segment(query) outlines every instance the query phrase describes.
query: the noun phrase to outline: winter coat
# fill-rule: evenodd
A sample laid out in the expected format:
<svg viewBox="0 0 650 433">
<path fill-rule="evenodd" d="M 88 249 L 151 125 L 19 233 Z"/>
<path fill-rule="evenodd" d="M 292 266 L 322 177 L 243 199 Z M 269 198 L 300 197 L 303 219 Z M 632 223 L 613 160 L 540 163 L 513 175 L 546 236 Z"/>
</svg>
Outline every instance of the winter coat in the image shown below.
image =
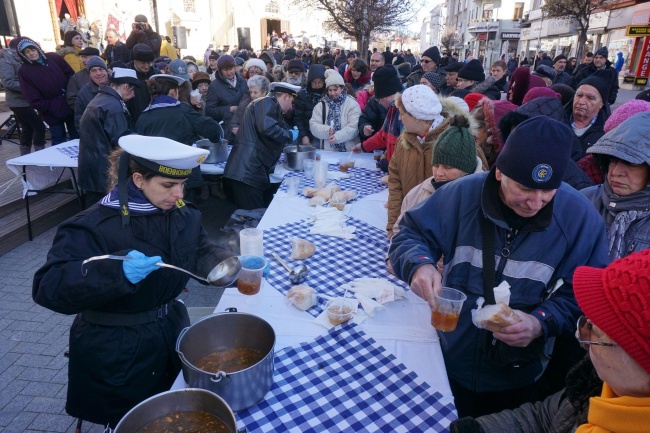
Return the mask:
<svg viewBox="0 0 650 433">
<path fill-rule="evenodd" d="M 135 45 L 140 43 L 148 45 L 152 50 L 154 54 L 154 58 L 160 57 L 160 52 L 162 40 L 159 34 L 155 32 L 150 28 L 146 30 L 132 30 L 128 37 L 126 41 L 126 46 L 131 52 Z"/>
<path fill-rule="evenodd" d="M 518 62 L 516 58 L 514 59 L 512 58 L 508 60 L 507 67 L 507 75 L 510 77 L 518 67 Z"/>
<path fill-rule="evenodd" d="M 161 43 L 160 54 L 160 56 L 166 56 L 173 60 L 178 58 L 178 55 L 176 50 L 171 43 L 167 42 L 167 40 L 163 39 Z"/>
<path fill-rule="evenodd" d="M 571 77 L 566 71 L 562 71 L 562 73 L 556 75 L 555 79 L 553 80 L 553 84 L 561 84 L 570 85 L 571 81 Z"/>
<path fill-rule="evenodd" d="M 455 102 L 447 100 L 440 100 L 443 105 L 442 115 L 446 118 L 438 127 L 428 131 L 422 143 L 418 140 L 417 135 L 403 131 L 396 142 L 395 152 L 390 160 L 388 170 L 389 174 L 388 185 L 389 192 L 388 203 L 388 219 L 386 228 L 388 237 L 391 239 L 393 227 L 401 212 L 402 203 L 405 196 L 415 187 L 432 175 L 432 154 L 435 143 L 440 135 L 448 128 L 450 116 L 461 115 L 470 121 L 470 116 L 458 106 Z M 475 125 L 473 119 L 470 124 Z"/>
<path fill-rule="evenodd" d="M 604 107 L 597 113 L 597 118 L 593 125 L 579 137 L 575 135 L 572 153 L 572 159 L 575 161 L 582 159 L 586 154 L 587 149 L 597 142 L 605 133 L 604 126 L 607 119 L 605 108 Z M 571 128 L 573 104 L 573 98 L 565 107 L 565 113 L 567 120 L 567 125 Z"/>
<path fill-rule="evenodd" d="M 134 123 L 136 122 L 140 115 L 150 104 L 151 98 L 146 82 L 152 75 L 159 74 L 160 72 L 157 67 L 152 66 L 147 73 L 142 73 L 135 68 L 133 61 L 132 61 L 127 64 L 127 68 L 135 70 L 137 78 L 141 81 L 141 85 L 134 88 L 134 97 L 128 101 L 126 103 Z"/>
<path fill-rule="evenodd" d="M 107 63 L 109 65 L 114 62 L 118 61 L 127 64 L 131 59 L 130 51 L 123 42 L 119 41 L 114 45 L 108 45 L 105 50 L 102 54 L 102 57 Z"/>
<path fill-rule="evenodd" d="M 96 96 L 99 91 L 99 86 L 91 81 L 83 86 L 79 91 L 76 98 L 74 110 L 75 118 L 74 116 L 75 127 L 78 132 L 80 129 L 80 122 L 84 112 L 86 108 L 92 99 Z"/>
<path fill-rule="evenodd" d="M 394 153 L 397 140 L 400 135 L 403 128 L 403 124 L 399 118 L 399 111 L 393 102 L 389 107 L 383 124 L 380 130 L 378 131 L 371 137 L 361 144 L 361 147 L 364 152 L 371 152 L 375 150 L 385 150 L 387 161 L 389 164 Z"/>
<path fill-rule="evenodd" d="M 18 72 L 20 86 L 26 99 L 33 108 L 37 110 L 42 119 L 49 124 L 56 124 L 64 121 L 70 114 L 65 95 L 66 90 L 69 79 L 74 75 L 74 71 L 62 57 L 54 53 L 48 53 L 41 58 L 45 57 L 43 64 L 36 62 L 26 62 L 24 56 L 19 53 L 23 63 Z"/>
<path fill-rule="evenodd" d="M 396 276 L 406 282 L 410 282 L 417 267 L 426 264 L 434 265 L 444 255 L 443 286 L 456 288 L 467 295 L 456 330 L 451 332 L 439 332 L 448 377 L 467 389 L 476 392 L 505 391 L 533 384 L 545 370 L 556 336 L 562 334 L 573 335 L 577 319 L 581 313 L 573 294 L 572 279 L 575 268 L 584 265 L 601 268 L 607 264 L 607 248 L 604 223 L 591 204 L 578 192 L 564 183 L 557 189 L 553 201 L 542 209 L 519 230 L 513 230 L 506 221 L 499 197 L 499 184 L 493 170 L 488 173 L 470 175 L 448 183 L 420 205 L 406 212 L 400 226 L 401 231 L 392 238 L 389 256 Z M 496 365 L 487 361 L 483 352 L 485 343 L 490 341 L 491 332 L 479 329 L 472 323 L 470 310 L 475 308 L 476 300 L 484 295 L 482 261 L 482 220 L 486 217 L 494 224 L 496 260 L 495 285 L 506 280 L 511 287 L 510 307 L 529 313 L 539 321 L 545 341 L 544 352 L 538 359 L 517 368 Z M 559 287 L 547 298 L 548 291 L 561 280 Z M 507 243 L 509 254 L 506 258 L 501 254 Z"/>
<path fill-rule="evenodd" d="M 334 136 L 336 137 L 337 143 L 345 143 L 347 151 L 350 151 L 353 146 L 359 143 L 358 124 L 361 111 L 359 106 L 355 99 L 348 95 L 341 107 L 341 129 L 335 132 Z M 323 140 L 324 146 L 323 148 L 327 150 L 337 150 L 332 148 L 328 140 L 330 127 L 327 121 L 323 125 L 323 104 L 319 103 L 314 107 L 309 124 L 312 135 L 317 139 Z M 325 102 L 325 118 L 327 118 L 328 104 Z"/>
<path fill-rule="evenodd" d="M 130 115 L 120 95 L 111 86 L 101 86 L 97 95 L 88 105 L 80 120 L 80 134 L 78 166 L 79 170 L 79 185 L 84 190 L 99 193 L 106 193 L 108 186 L 107 178 L 108 166 L 108 155 L 118 147 L 117 141 L 120 137 L 130 133 L 133 129 L 133 123 Z"/>
<path fill-rule="evenodd" d="M 267 189 L 270 185 L 269 175 L 277 162 L 285 146 L 292 141 L 292 135 L 286 126 L 279 103 L 273 94 L 258 99 L 249 104 L 237 134 L 238 145 L 234 146 L 228 158 L 223 176 L 246 184 L 261 190 Z"/>
<path fill-rule="evenodd" d="M 500 100 L 501 96 L 501 91 L 497 88 L 496 84 L 497 80 L 490 76 L 483 81 L 475 83 L 476 84 L 466 89 L 471 93 L 479 93 L 484 95 L 488 97 L 493 100 Z"/>
<path fill-rule="evenodd" d="M 213 142 L 219 142 L 222 137 L 221 129 L 216 121 L 195 111 L 190 105 L 174 100 L 170 96 L 161 98 L 154 98 L 151 105 L 141 114 L 136 123 L 135 130 L 140 135 L 165 137 L 190 146 L 201 138 L 206 138 Z M 195 166 L 186 183 L 186 188 L 195 188 L 203 185 L 200 168 Z"/>
<path fill-rule="evenodd" d="M 244 114 L 246 109 L 251 102 L 250 94 L 247 92 L 242 98 L 235 113 L 234 113 L 230 124 L 231 130 L 240 126 Z"/>
<path fill-rule="evenodd" d="M 325 66 L 314 64 L 309 70 L 307 77 L 307 86 L 299 91 L 296 99 L 294 103 L 294 122 L 299 131 L 298 141 L 301 141 L 303 137 L 307 136 L 311 141 L 316 140 L 311 132 L 309 124 L 311 119 L 315 105 L 319 104 L 326 91 L 324 86 L 318 91 L 312 89 L 311 84 L 314 79 L 319 78 L 324 79 Z"/>
<path fill-rule="evenodd" d="M 509 84 L 508 77 L 509 76 L 505 75 L 494 83 L 495 86 L 500 92 L 507 93 Z"/>
<path fill-rule="evenodd" d="M 609 71 L 610 83 L 609 93 L 606 101 L 602 101 L 611 104 L 615 104 L 619 88 L 618 78 L 618 74 L 615 69 L 611 67 L 611 62 L 607 59 L 604 70 Z M 596 72 L 597 68 L 592 63 L 575 72 L 571 80 L 571 85 L 576 91 L 579 86 L 581 81 L 590 75 Z"/>
<path fill-rule="evenodd" d="M 374 96 L 374 92 L 368 89 L 361 89 L 363 90 L 359 90 L 356 94 L 356 98 L 355 98 L 360 107 L 362 112 L 364 112 L 369 99 L 373 96 Z"/>
<path fill-rule="evenodd" d="M 217 71 L 215 78 L 209 85 L 205 112 L 207 116 L 211 117 L 218 122 L 223 121 L 222 126 L 228 140 L 232 140 L 232 134 L 230 125 L 233 115 L 230 111 L 230 106 L 238 106 L 244 96 L 248 91 L 248 86 L 246 80 L 240 75 L 236 73 L 236 82 L 234 87 Z"/>
<path fill-rule="evenodd" d="M 129 226 L 123 228 L 119 210 L 97 204 L 69 219 L 59 227 L 45 264 L 35 273 L 32 294 L 35 303 L 61 314 L 77 314 L 69 333 L 68 385 L 66 411 L 72 416 L 103 425 L 109 422 L 113 428 L 128 410 L 152 395 L 169 390 L 181 369 L 181 364 L 174 348 L 181 329 L 190 325 L 185 305 L 175 299 L 185 288 L 189 278 L 186 274 L 163 268 L 157 269 L 136 285 L 128 281 L 123 273 L 123 261 L 103 260 L 89 264 L 86 276 L 80 272 L 81 262 L 89 257 L 108 254 L 123 255 L 134 249 L 150 257 L 160 255 L 163 262 L 181 267 L 199 275 L 207 275 L 214 266 L 230 255 L 212 244 L 201 224 L 201 214 L 191 203 L 183 207 L 153 214 L 143 214 L 132 208 Z M 155 317 L 146 323 L 127 325 L 100 325 L 88 316 L 89 311 L 108 314 L 120 323 L 134 313 L 152 312 Z M 129 195 L 138 189 L 131 184 Z"/>
<path fill-rule="evenodd" d="M 370 82 L 371 78 L 371 73 L 369 69 L 365 74 L 362 74 L 356 81 L 352 76 L 352 71 L 348 68 L 344 73 L 344 79 L 345 83 L 349 83 L 355 91 L 361 89 Z"/>
<path fill-rule="evenodd" d="M 373 95 L 368 101 L 365 108 L 359 119 L 358 129 L 361 140 L 364 141 L 369 138 L 380 130 L 386 117 L 388 110 L 381 105 Z M 370 136 L 366 136 L 363 130 L 366 125 L 371 126 L 374 132 Z"/>
<path fill-rule="evenodd" d="M 66 46 L 68 47 L 63 47 L 56 52 L 60 56 L 68 63 L 75 73 L 85 69 L 85 65 L 83 63 L 79 54 L 80 48 Z"/>
<path fill-rule="evenodd" d="M 73 75 L 70 79 L 68 83 L 66 94 L 66 98 L 68 105 L 73 112 L 75 108 L 77 96 L 81 88 L 88 83 L 91 82 L 90 76 L 88 70 L 84 68 Z"/>
<path fill-rule="evenodd" d="M 9 108 L 14 107 L 29 107 L 30 105 L 24 96 L 20 84 L 18 76 L 18 70 L 20 69 L 22 62 L 15 50 L 7 48 L 2 51 L 0 59 L 0 79 L 5 90 L 5 103 Z"/>
</svg>

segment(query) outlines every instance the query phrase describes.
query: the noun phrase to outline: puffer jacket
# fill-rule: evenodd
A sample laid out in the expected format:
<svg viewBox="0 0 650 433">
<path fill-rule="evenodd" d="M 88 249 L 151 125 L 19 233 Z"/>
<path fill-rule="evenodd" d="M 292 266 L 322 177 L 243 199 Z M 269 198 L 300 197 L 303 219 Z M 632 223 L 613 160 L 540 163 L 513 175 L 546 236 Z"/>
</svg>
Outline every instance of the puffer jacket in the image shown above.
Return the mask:
<svg viewBox="0 0 650 433">
<path fill-rule="evenodd" d="M 29 103 L 25 98 L 22 91 L 18 77 L 18 71 L 22 63 L 22 62 L 16 51 L 9 48 L 2 50 L 0 61 L 0 79 L 5 90 L 5 104 L 9 107 L 29 107 Z"/>
<path fill-rule="evenodd" d="M 86 67 L 83 63 L 79 54 L 80 48 L 72 47 L 63 47 L 56 52 L 60 56 L 68 63 L 75 73 L 80 71 Z"/>
<path fill-rule="evenodd" d="M 489 76 L 484 81 L 476 83 L 474 85 L 466 89 L 471 93 L 479 93 L 484 95 L 488 97 L 493 100 L 500 100 L 502 94 L 496 84 L 497 80 L 493 77 Z"/>
<path fill-rule="evenodd" d="M 315 139 L 310 130 L 309 122 L 312 116 L 314 107 L 318 104 L 325 94 L 325 86 L 317 90 L 311 88 L 311 82 L 318 77 L 324 80 L 325 76 L 324 74 L 326 69 L 323 65 L 315 64 L 310 67 L 307 77 L 307 86 L 299 91 L 294 104 L 294 122 L 299 131 L 298 141 L 301 141 L 303 137 L 308 136 L 311 142 Z"/>
<path fill-rule="evenodd" d="M 246 184 L 263 191 L 270 186 L 269 176 L 280 156 L 285 145 L 292 141 L 292 135 L 286 126 L 279 103 L 273 93 L 252 102 L 247 109 L 237 135 L 238 144 L 234 146 L 228 158 L 223 176 Z"/>
<path fill-rule="evenodd" d="M 233 139 L 230 124 L 234 114 L 230 112 L 230 106 L 238 106 L 244 96 L 248 91 L 248 86 L 246 80 L 240 75 L 236 73 L 236 81 L 234 86 L 217 71 L 215 74 L 215 79 L 210 83 L 208 91 L 205 111 L 206 115 L 219 122 L 223 121 L 222 127 L 226 135 L 225 138 L 229 140 Z"/>
<path fill-rule="evenodd" d="M 604 267 L 608 261 L 604 222 L 586 198 L 563 182 L 557 190 L 552 203 L 547 205 L 516 234 L 506 221 L 499 197 L 499 184 L 492 172 L 466 176 L 449 183 L 420 205 L 406 212 L 400 226 L 400 232 L 392 238 L 389 256 L 395 275 L 403 281 L 410 282 L 418 267 L 425 264 L 434 265 L 444 255 L 444 272 L 442 284 L 463 291 L 467 296 L 455 332 L 438 332 L 448 376 L 464 387 L 475 392 L 504 391 L 534 384 L 545 370 L 556 335 L 573 335 L 580 312 L 572 289 L 573 273 L 578 266 Z M 482 220 L 486 217 L 494 223 L 495 239 L 494 252 L 498 265 L 495 275 L 495 285 L 506 280 L 511 287 L 510 307 L 530 313 L 540 323 L 546 343 L 543 354 L 539 359 L 518 368 L 494 365 L 485 358 L 482 343 L 492 334 L 473 325 L 470 315 L 478 298 L 484 295 L 482 262 Z M 501 254 L 507 242 L 509 253 L 507 258 Z M 559 283 L 559 287 L 549 298 L 547 293 Z"/>
<path fill-rule="evenodd" d="M 451 116 L 460 115 L 469 120 L 474 132 L 476 124 L 472 117 L 453 101 L 443 98 L 439 101 L 444 105 L 441 114 L 445 119 L 440 125 L 426 134 L 424 140 L 421 144 L 416 135 L 405 131 L 401 133 L 397 141 L 394 153 L 389 163 L 388 170 L 389 174 L 388 185 L 389 192 L 388 207 L 387 235 L 390 239 L 393 234 L 393 226 L 400 215 L 403 199 L 412 189 L 431 176 L 432 170 L 432 157 L 433 147 L 438 137 L 449 127 L 449 120 Z"/>
<path fill-rule="evenodd" d="M 361 109 L 355 99 L 348 95 L 341 107 L 341 129 L 334 133 L 338 143 L 345 143 L 347 151 L 350 151 L 353 146 L 359 143 L 358 130 L 358 124 L 361 113 Z M 328 140 L 330 127 L 327 123 L 323 124 L 323 104 L 319 103 L 314 107 L 309 124 L 312 135 L 317 139 L 323 140 L 325 150 L 337 150 L 332 148 Z M 327 118 L 328 105 L 325 102 L 325 118 Z"/>
</svg>

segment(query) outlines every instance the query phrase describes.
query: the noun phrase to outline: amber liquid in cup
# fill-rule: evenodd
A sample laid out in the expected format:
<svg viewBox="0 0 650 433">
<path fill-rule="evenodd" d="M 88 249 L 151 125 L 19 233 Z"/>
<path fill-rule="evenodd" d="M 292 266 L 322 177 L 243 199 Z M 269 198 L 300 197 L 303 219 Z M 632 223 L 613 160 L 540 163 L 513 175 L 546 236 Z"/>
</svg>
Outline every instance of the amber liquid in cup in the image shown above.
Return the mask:
<svg viewBox="0 0 650 433">
<path fill-rule="evenodd" d="M 348 172 L 349 166 L 347 163 L 341 163 L 339 166 L 339 170 L 342 172 Z"/>
<path fill-rule="evenodd" d="M 456 329 L 463 303 L 468 298 L 465 294 L 458 290 L 452 288 L 444 287 L 435 296 L 435 305 L 431 310 L 431 324 L 436 330 L 444 332 L 451 332 Z"/>
<path fill-rule="evenodd" d="M 237 282 L 237 286 L 238 290 L 241 294 L 248 295 L 254 295 L 259 293 L 261 285 L 261 281 L 255 282 L 246 282 L 239 279 Z"/>
<path fill-rule="evenodd" d="M 451 332 L 456 329 L 459 317 L 460 314 L 448 313 L 433 310 L 431 314 L 431 322 L 432 326 L 438 330 L 444 332 Z"/>
</svg>

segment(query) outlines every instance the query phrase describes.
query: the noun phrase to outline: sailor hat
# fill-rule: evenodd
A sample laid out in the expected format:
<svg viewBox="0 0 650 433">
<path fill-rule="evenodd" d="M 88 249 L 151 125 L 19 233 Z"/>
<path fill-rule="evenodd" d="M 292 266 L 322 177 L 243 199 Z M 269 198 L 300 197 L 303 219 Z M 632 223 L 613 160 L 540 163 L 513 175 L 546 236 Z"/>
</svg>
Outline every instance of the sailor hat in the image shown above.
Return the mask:
<svg viewBox="0 0 650 433">
<path fill-rule="evenodd" d="M 301 89 L 301 87 L 284 82 L 274 82 L 270 84 L 270 92 L 282 92 L 287 93 L 297 98 L 297 94 Z"/>
<path fill-rule="evenodd" d="M 161 176 L 172 178 L 185 178 L 189 176 L 192 170 L 204 161 L 209 154 L 208 150 L 187 145 L 167 138 L 136 135 L 127 135 L 119 138 L 119 144 L 122 149 L 130 155 L 133 160 Z"/>
</svg>

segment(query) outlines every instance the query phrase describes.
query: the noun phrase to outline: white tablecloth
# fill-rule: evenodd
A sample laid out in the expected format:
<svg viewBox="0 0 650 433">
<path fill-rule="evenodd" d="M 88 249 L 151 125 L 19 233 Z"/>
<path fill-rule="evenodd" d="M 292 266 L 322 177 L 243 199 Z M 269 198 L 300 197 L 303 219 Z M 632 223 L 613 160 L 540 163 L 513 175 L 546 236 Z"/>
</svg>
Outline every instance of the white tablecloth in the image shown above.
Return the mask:
<svg viewBox="0 0 650 433">
<path fill-rule="evenodd" d="M 23 198 L 29 190 L 37 190 L 46 188 L 53 185 L 55 182 L 71 178 L 70 169 L 74 169 L 76 175 L 78 164 L 78 153 L 79 139 L 71 140 L 70 141 L 46 148 L 40 151 L 7 160 L 6 165 L 10 171 L 16 174 L 21 180 L 23 184 Z M 23 177 L 23 167 L 25 167 L 25 177 Z"/>
<path fill-rule="evenodd" d="M 361 329 L 378 342 L 408 368 L 412 370 L 435 390 L 443 395 L 442 403 L 453 402 L 453 397 L 450 390 L 438 337 L 430 322 L 430 310 L 428 304 L 408 291 L 406 299 L 387 304 L 386 309 L 369 318 L 360 325 Z M 238 311 L 254 314 L 269 322 L 273 327 L 277 336 L 276 350 L 311 340 L 327 332 L 325 328 L 315 323 L 312 316 L 287 304 L 283 295 L 265 281 L 259 294 L 254 296 L 246 296 L 239 294 L 235 288 L 227 289 L 214 312 L 219 312 L 234 306 Z M 309 207 L 305 198 L 299 197 L 288 197 L 285 192 L 278 192 L 265 214 L 258 227 L 262 229 L 268 229 L 291 222 L 299 221 L 308 217 L 313 208 Z M 349 214 L 383 230 L 387 221 L 387 212 L 384 207 L 388 194 L 385 190 L 379 193 L 367 196 L 349 205 Z M 322 159 L 336 161 L 341 154 L 334 152 L 321 152 Z M 362 154 L 351 156 L 369 165 L 373 155 Z M 180 374 L 171 389 L 179 389 L 187 386 Z M 274 260 L 268 255 L 267 259 Z M 383 260 L 383 256 L 376 259 Z"/>
</svg>

